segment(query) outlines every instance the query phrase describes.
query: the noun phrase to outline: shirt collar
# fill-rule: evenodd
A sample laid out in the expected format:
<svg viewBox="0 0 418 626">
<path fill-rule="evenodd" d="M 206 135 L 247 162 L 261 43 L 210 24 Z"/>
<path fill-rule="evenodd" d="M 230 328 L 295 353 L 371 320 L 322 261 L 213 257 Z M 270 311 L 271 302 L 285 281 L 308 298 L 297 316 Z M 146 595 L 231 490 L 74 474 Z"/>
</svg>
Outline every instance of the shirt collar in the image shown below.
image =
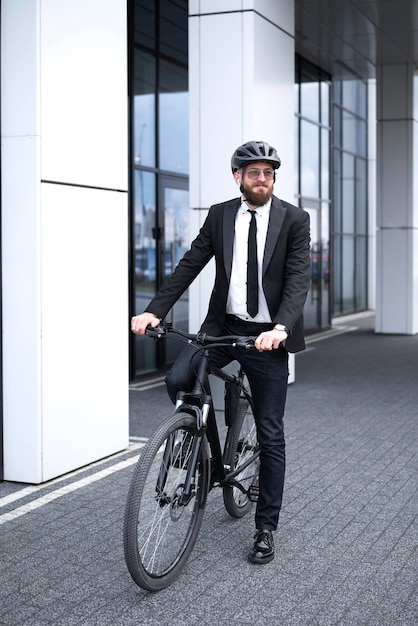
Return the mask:
<svg viewBox="0 0 418 626">
<path fill-rule="evenodd" d="M 266 213 L 268 214 L 270 210 L 272 201 L 271 197 L 267 202 L 267 203 L 263 205 L 256 208 L 255 211 L 260 215 Z M 244 213 L 250 209 L 243 198 L 241 198 L 241 200 L 240 211 Z"/>
</svg>

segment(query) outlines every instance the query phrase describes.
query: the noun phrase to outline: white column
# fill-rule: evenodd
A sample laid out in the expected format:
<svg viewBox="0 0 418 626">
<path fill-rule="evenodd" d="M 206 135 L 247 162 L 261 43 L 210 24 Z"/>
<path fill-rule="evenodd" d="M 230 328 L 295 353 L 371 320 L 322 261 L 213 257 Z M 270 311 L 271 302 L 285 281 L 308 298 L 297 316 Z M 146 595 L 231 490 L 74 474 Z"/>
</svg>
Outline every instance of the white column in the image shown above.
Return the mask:
<svg viewBox="0 0 418 626">
<path fill-rule="evenodd" d="M 206 215 L 206 210 L 211 204 L 238 196 L 238 191 L 231 174 L 230 159 L 236 147 L 248 140 L 264 140 L 275 146 L 282 160 L 275 187 L 275 195 L 294 203 L 294 11 L 293 0 L 207 0 L 190 0 L 189 5 L 189 82 L 191 119 L 190 125 L 190 205 L 195 209 L 191 216 L 191 234 L 193 238 Z M 209 275 L 212 270 L 209 268 L 191 288 L 190 326 L 194 329 L 199 326 L 205 314 L 212 281 Z"/>
<path fill-rule="evenodd" d="M 417 139 L 418 125 L 417 77 L 413 65 L 386 65 L 378 68 L 377 81 L 377 269 L 376 292 L 376 332 L 387 333 L 414 334 L 418 332 L 418 215 L 417 194 L 418 166 Z"/>
<path fill-rule="evenodd" d="M 207 214 L 210 205 L 239 195 L 231 173 L 230 160 L 235 148 L 248 140 L 265 140 L 276 148 L 283 162 L 275 183 L 275 194 L 285 200 L 294 203 L 294 126 L 294 1 L 288 0 L 189 0 L 189 63 L 190 123 L 190 193 L 192 238 L 196 235 Z M 190 330 L 197 330 L 205 316 L 213 280 L 214 267 L 211 263 L 190 288 Z M 293 358 L 291 364 L 293 380 Z"/>
<path fill-rule="evenodd" d="M 125 448 L 128 443 L 128 417 L 127 152 L 127 98 L 126 5 L 118 0 L 3 0 L 1 5 L 2 202 L 4 457 L 4 479 L 37 484 Z"/>
</svg>

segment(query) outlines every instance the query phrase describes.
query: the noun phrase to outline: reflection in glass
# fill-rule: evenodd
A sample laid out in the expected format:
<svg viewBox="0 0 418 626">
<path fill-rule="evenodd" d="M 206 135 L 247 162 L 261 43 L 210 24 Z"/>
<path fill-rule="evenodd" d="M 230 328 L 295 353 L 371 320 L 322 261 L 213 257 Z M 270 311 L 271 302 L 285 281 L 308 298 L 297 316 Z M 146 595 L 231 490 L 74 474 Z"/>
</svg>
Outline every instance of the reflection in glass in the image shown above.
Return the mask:
<svg viewBox="0 0 418 626">
<path fill-rule="evenodd" d="M 367 102 L 367 87 L 365 82 L 357 79 L 349 80 L 345 79 L 342 83 L 342 101 L 343 107 L 357 113 L 356 114 L 361 117 L 366 118 Z"/>
<path fill-rule="evenodd" d="M 321 124 L 329 127 L 330 124 L 329 113 L 330 85 L 328 82 L 324 81 L 320 83 L 321 97 Z"/>
<path fill-rule="evenodd" d="M 316 122 L 319 122 L 319 82 L 302 82 L 300 85 L 301 115 Z"/>
<path fill-rule="evenodd" d="M 356 276 L 355 291 L 356 302 L 355 303 L 357 309 L 365 309 L 367 306 L 367 272 L 363 271 L 359 271 Z M 356 237 L 356 268 L 363 268 L 367 267 L 367 241 L 366 237 Z"/>
<path fill-rule="evenodd" d="M 331 271 L 330 248 L 329 242 L 330 232 L 329 220 L 330 212 L 330 207 L 328 202 L 321 202 L 321 243 L 322 265 L 321 271 L 322 273 L 321 309 L 321 327 L 324 328 L 329 325 L 330 305 L 330 293 Z"/>
<path fill-rule="evenodd" d="M 135 206 L 134 217 L 134 274 L 135 314 L 142 313 L 145 309 L 155 292 L 156 288 L 156 243 L 154 238 L 156 213 L 155 188 L 155 174 L 138 170 L 135 172 L 134 189 Z M 145 337 L 135 336 L 134 342 L 135 358 L 135 375 L 156 369 L 156 344 Z"/>
<path fill-rule="evenodd" d="M 165 237 L 164 242 L 164 277 L 169 276 L 173 271 L 189 247 L 189 190 L 168 186 L 164 186 L 164 209 L 165 213 L 164 224 Z M 187 332 L 189 321 L 188 313 L 189 303 L 188 289 L 176 303 L 168 314 L 166 319 L 178 328 Z M 166 359 L 167 363 L 173 362 L 183 348 L 181 342 L 167 340 L 166 345 Z"/>
<path fill-rule="evenodd" d="M 333 156 L 333 229 L 335 233 L 341 232 L 342 228 L 341 207 L 342 185 L 342 172 L 341 161 L 342 159 L 340 151 L 335 149 Z"/>
<path fill-rule="evenodd" d="M 364 235 L 367 233 L 367 174 L 366 161 L 359 158 L 356 161 L 356 233 Z"/>
<path fill-rule="evenodd" d="M 320 212 L 318 208 L 314 208 L 303 206 L 304 210 L 309 214 L 310 218 L 311 244 L 310 254 L 311 266 L 311 284 L 309 293 L 304 308 L 304 323 L 306 328 L 311 330 L 320 328 L 320 321 L 319 317 L 320 309 L 322 285 L 322 259 L 320 217 Z"/>
<path fill-rule="evenodd" d="M 159 40 L 160 52 L 164 55 L 176 60 L 185 65 L 188 63 L 188 0 L 160 0 L 159 25 Z M 148 0 L 148 4 L 151 4 Z"/>
<path fill-rule="evenodd" d="M 294 144 L 295 148 L 295 153 L 294 182 L 294 186 L 295 192 L 298 196 L 300 194 L 300 190 L 299 167 L 299 117 L 295 116 L 295 140 Z"/>
<path fill-rule="evenodd" d="M 343 128 L 342 138 L 344 149 L 355 154 L 365 157 L 366 155 L 366 125 L 365 121 L 359 119 L 347 111 L 343 111 L 342 116 L 342 130 Z"/>
<path fill-rule="evenodd" d="M 155 167 L 155 99 L 156 77 L 156 68 L 155 59 L 149 55 L 137 50 L 135 56 L 134 95 L 133 99 L 134 113 L 133 125 L 134 127 L 134 165 Z"/>
<path fill-rule="evenodd" d="M 342 304 L 342 239 L 340 235 L 335 235 L 332 242 L 332 261 L 333 283 L 332 281 L 333 289 L 333 311 L 336 315 L 343 312 Z"/>
<path fill-rule="evenodd" d="M 159 165 L 161 169 L 176 173 L 187 174 L 189 170 L 189 103 L 187 77 L 186 70 L 161 61 L 160 68 L 159 118 Z"/>
<path fill-rule="evenodd" d="M 301 122 L 301 186 L 301 194 L 310 198 L 319 198 L 319 193 L 319 127 L 316 125 L 301 119 Z"/>
<path fill-rule="evenodd" d="M 355 194 L 355 178 L 354 157 L 343 152 L 343 164 L 342 187 L 342 209 L 343 207 L 342 216 L 343 220 L 342 227 L 343 232 L 353 234 L 355 230 L 355 224 L 354 220 L 355 212 L 354 206 Z"/>
<path fill-rule="evenodd" d="M 155 21 L 156 3 L 145 0 L 135 0 L 134 21 L 134 36 L 135 44 L 143 45 L 150 49 L 154 49 L 156 41 L 155 32 Z"/>
<path fill-rule="evenodd" d="M 321 194 L 321 198 L 326 199 L 330 197 L 329 170 L 330 169 L 329 150 L 329 130 L 322 128 L 321 131 Z"/>
<path fill-rule="evenodd" d="M 304 325 L 308 332 L 329 326 L 330 318 L 329 286 L 330 280 L 329 230 L 330 190 L 330 93 L 331 85 L 329 76 L 305 60 L 297 56 L 296 63 L 295 109 L 296 113 L 295 136 L 295 153 L 296 157 L 295 172 L 295 189 L 298 196 L 298 204 L 309 213 L 311 221 L 311 286 L 304 309 Z"/>
<path fill-rule="evenodd" d="M 355 267 L 354 240 L 353 236 L 344 235 L 342 241 L 342 311 L 351 311 L 355 310 L 354 290 L 355 278 L 354 269 Z"/>
</svg>

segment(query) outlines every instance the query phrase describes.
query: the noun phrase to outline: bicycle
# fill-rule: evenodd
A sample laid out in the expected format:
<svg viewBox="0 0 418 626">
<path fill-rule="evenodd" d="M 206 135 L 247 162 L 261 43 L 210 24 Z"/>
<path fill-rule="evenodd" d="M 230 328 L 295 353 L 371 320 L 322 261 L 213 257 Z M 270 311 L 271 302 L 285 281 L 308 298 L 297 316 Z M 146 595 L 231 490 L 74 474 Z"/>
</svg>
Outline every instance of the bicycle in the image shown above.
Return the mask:
<svg viewBox="0 0 418 626">
<path fill-rule="evenodd" d="M 230 336 L 212 337 L 203 333 L 188 334 L 167 325 L 147 329 L 146 334 L 158 340 L 170 333 L 194 345 L 203 356 L 196 371 L 195 385 L 191 392 L 180 392 L 172 415 L 161 423 L 142 450 L 132 477 L 126 503 L 123 534 L 125 559 L 130 574 L 136 584 L 146 590 L 157 591 L 169 586 L 180 574 L 194 547 L 202 522 L 208 494 L 215 487 L 222 487 L 224 507 L 232 517 L 241 518 L 249 512 L 258 495 L 259 450 L 253 412 L 253 403 L 242 366 L 236 375 L 210 365 L 208 358 L 209 351 L 215 347 L 229 345 L 242 350 L 253 349 L 255 337 Z M 225 382 L 225 414 L 226 436 L 222 447 L 209 385 L 209 373 Z"/>
</svg>

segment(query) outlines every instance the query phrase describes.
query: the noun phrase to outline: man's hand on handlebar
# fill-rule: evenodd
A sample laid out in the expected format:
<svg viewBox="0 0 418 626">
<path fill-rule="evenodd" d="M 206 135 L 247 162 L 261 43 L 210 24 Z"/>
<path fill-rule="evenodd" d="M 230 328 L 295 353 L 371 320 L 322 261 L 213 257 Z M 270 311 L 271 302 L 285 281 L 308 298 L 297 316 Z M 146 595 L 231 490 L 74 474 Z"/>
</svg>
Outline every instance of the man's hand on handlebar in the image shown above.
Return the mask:
<svg viewBox="0 0 418 626">
<path fill-rule="evenodd" d="M 147 327 L 150 326 L 154 328 L 160 324 L 160 318 L 153 314 L 148 312 L 142 313 L 131 318 L 131 331 L 136 334 L 144 335 Z"/>
<path fill-rule="evenodd" d="M 264 351 L 268 351 L 279 348 L 280 344 L 286 340 L 288 335 L 284 330 L 273 329 L 266 332 L 261 333 L 257 338 L 254 344 L 257 350 L 261 352 Z"/>
</svg>

